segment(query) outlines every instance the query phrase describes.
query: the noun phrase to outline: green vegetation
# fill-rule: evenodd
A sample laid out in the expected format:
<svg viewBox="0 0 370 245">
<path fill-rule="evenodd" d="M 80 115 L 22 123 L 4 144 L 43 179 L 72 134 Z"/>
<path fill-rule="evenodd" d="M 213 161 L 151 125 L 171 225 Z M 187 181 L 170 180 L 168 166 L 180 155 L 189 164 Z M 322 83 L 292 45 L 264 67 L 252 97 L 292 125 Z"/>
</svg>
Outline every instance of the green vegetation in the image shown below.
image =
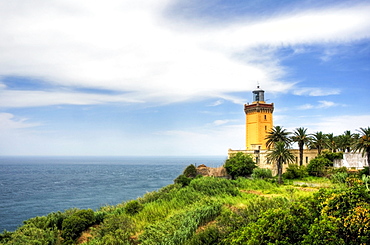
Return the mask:
<svg viewBox="0 0 370 245">
<path fill-rule="evenodd" d="M 89 245 L 122 244 L 183 244 L 187 245 L 210 244 L 364 244 L 370 244 L 370 197 L 369 186 L 370 178 L 366 176 L 352 175 L 344 168 L 328 171 L 332 174 L 329 178 L 323 177 L 306 177 L 290 181 L 284 185 L 278 185 L 266 170 L 255 168 L 252 179 L 240 177 L 233 180 L 209 177 L 192 177 L 188 185 L 175 184 L 169 185 L 157 191 L 147 193 L 143 197 L 113 206 L 105 206 L 96 211 L 72 209 L 30 219 L 14 232 L 4 231 L 0 236 L 0 244 L 85 244 Z M 307 176 L 303 168 L 296 165 L 289 165 L 288 175 L 296 175 Z"/>
<path fill-rule="evenodd" d="M 238 152 L 225 161 L 225 162 L 224 166 L 227 172 L 232 178 L 232 179 L 236 179 L 238 177 L 246 177 L 251 175 L 253 171 L 253 169 L 257 167 L 256 163 L 253 161 L 253 157 L 251 155 L 243 153 L 244 152 Z"/>
<path fill-rule="evenodd" d="M 269 169 L 260 168 L 257 168 L 253 169 L 253 172 L 251 176 L 254 179 L 265 179 L 272 178 L 272 171 Z"/>
<path fill-rule="evenodd" d="M 224 166 L 232 179 L 199 176 L 194 165 L 188 166 L 181 175 L 174 180 L 174 184 L 168 185 L 157 191 L 148 193 L 136 200 L 132 200 L 113 206 L 103 206 L 98 211 L 72 209 L 30 219 L 13 232 L 4 231 L 0 236 L 0 245 L 41 244 L 55 245 L 78 244 L 94 245 L 147 244 L 191 245 L 208 244 L 232 245 L 243 244 L 251 245 L 258 244 L 370 244 L 370 179 L 368 167 L 358 172 L 344 168 L 333 168 L 333 161 L 342 157 L 343 152 L 358 151 L 370 158 L 370 128 L 361 128 L 360 134 L 352 134 L 348 131 L 339 136 L 319 132 L 308 136 L 304 128 L 295 129 L 293 137 L 289 138 L 290 133 L 281 127 L 277 126 L 272 129 L 267 138 L 269 151 L 268 160 L 277 165 L 279 171 L 278 180 L 272 176 L 271 170 L 258 168 L 250 155 L 238 153 L 226 161 Z M 294 160 L 289 151 L 292 142 L 297 142 L 300 148 L 305 145 L 318 150 L 320 154 L 306 166 L 301 166 L 302 160 L 300 155 L 300 165 L 290 164 L 283 175 L 280 166 Z"/>
</svg>

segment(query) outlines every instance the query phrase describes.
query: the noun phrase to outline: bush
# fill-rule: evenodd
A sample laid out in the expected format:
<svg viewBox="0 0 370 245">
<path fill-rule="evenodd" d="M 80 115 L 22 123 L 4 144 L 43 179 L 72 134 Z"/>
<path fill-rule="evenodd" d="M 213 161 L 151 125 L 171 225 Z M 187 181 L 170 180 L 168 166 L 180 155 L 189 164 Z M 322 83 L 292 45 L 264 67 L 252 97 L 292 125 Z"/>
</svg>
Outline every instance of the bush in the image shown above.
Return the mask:
<svg viewBox="0 0 370 245">
<path fill-rule="evenodd" d="M 183 174 L 184 176 L 189 178 L 193 178 L 197 176 L 197 172 L 196 167 L 192 164 L 188 166 L 187 166 L 183 172 Z"/>
<path fill-rule="evenodd" d="M 272 171 L 270 169 L 260 168 L 254 168 L 251 177 L 254 179 L 261 179 L 272 178 Z"/>
<path fill-rule="evenodd" d="M 125 212 L 126 213 L 130 215 L 133 215 L 139 212 L 143 209 L 143 205 L 136 200 L 132 200 L 128 202 L 127 202 L 124 208 Z"/>
<path fill-rule="evenodd" d="M 243 152 L 238 152 L 231 157 L 225 161 L 224 168 L 225 166 L 226 172 L 233 178 L 231 179 L 235 179 L 240 176 L 241 177 L 246 177 L 252 174 L 253 170 L 253 169 L 257 167 L 256 163 L 253 160 L 252 156 L 248 154 L 244 154 Z"/>
<path fill-rule="evenodd" d="M 192 179 L 193 178 L 189 178 L 184 175 L 179 175 L 174 181 L 175 184 L 179 184 L 183 187 L 188 186 L 190 183 Z"/>
<path fill-rule="evenodd" d="M 299 166 L 296 164 L 290 164 L 286 171 L 283 175 L 284 178 L 289 179 L 296 179 L 303 178 L 308 176 L 307 168 L 304 166 Z"/>
<path fill-rule="evenodd" d="M 89 209 L 87 210 L 80 210 L 76 212 L 70 216 L 64 219 L 62 223 L 62 234 L 61 234 L 64 240 L 64 244 L 73 244 L 74 240 L 75 240 L 79 237 L 82 232 L 95 223 L 95 216 L 93 210 Z"/>
<path fill-rule="evenodd" d="M 360 172 L 359 170 L 359 175 L 360 177 L 365 174 L 365 175 L 369 175 L 369 167 L 364 167 L 364 170 L 363 168 Z"/>
<path fill-rule="evenodd" d="M 332 183 L 346 183 L 347 176 L 348 178 L 349 176 L 347 172 L 339 172 L 337 173 L 336 173 L 330 176 L 330 179 Z"/>
<path fill-rule="evenodd" d="M 309 175 L 312 176 L 324 176 L 325 174 L 326 167 L 331 165 L 331 161 L 328 159 L 320 156 L 311 160 L 307 166 L 307 170 Z"/>
<path fill-rule="evenodd" d="M 191 188 L 205 195 L 213 196 L 220 195 L 226 195 L 237 196 L 241 194 L 235 184 L 231 181 L 226 179 L 221 178 L 205 177 L 203 178 L 197 178 L 192 181 L 189 186 Z"/>
<path fill-rule="evenodd" d="M 336 159 L 343 159 L 343 152 L 333 152 L 325 150 L 326 151 L 324 151 L 319 155 L 321 156 L 328 159 L 332 162 Z"/>
<path fill-rule="evenodd" d="M 134 227 L 132 219 L 129 216 L 125 215 L 112 215 L 105 219 L 103 223 L 102 223 L 97 231 L 97 237 L 100 238 L 104 238 L 101 240 L 106 241 L 110 236 L 110 238 L 114 237 L 115 242 L 117 242 L 117 240 L 129 241 L 130 237 L 130 236 L 133 232 L 133 227 Z M 114 243 L 106 243 L 109 244 L 116 244 Z"/>
<path fill-rule="evenodd" d="M 249 223 L 247 226 L 243 227 L 233 234 L 227 239 L 228 244 L 299 244 L 303 239 L 303 235 L 307 233 L 309 225 L 313 220 L 310 210 L 302 205 L 293 205 L 290 207 L 272 208 L 263 213 L 257 221 Z"/>
</svg>

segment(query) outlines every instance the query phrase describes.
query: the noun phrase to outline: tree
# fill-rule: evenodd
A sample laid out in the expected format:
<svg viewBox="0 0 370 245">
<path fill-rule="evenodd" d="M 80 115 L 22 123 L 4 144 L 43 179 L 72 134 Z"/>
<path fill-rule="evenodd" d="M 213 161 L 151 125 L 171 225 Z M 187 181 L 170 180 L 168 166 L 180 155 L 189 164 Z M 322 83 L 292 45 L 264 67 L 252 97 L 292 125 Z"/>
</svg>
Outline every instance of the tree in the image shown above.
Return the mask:
<svg viewBox="0 0 370 245">
<path fill-rule="evenodd" d="M 309 161 L 311 162 L 307 165 L 307 170 L 309 175 L 314 176 L 320 176 L 320 177 L 325 175 L 325 171 L 326 167 L 328 167 L 332 165 L 332 162 L 328 159 L 322 156 L 319 156 L 315 158 Z"/>
<path fill-rule="evenodd" d="M 368 173 L 370 176 L 370 127 L 366 127 L 368 128 L 360 128 L 360 130 L 358 130 L 360 133 L 360 137 L 354 147 L 355 151 L 357 151 L 361 152 L 364 157 L 366 155 L 368 166 L 369 164 L 369 173 Z"/>
<path fill-rule="evenodd" d="M 188 166 L 187 166 L 183 172 L 183 175 L 189 178 L 193 178 L 197 176 L 197 171 L 196 167 L 192 164 Z"/>
<path fill-rule="evenodd" d="M 312 140 L 310 146 L 313 148 L 318 150 L 318 155 L 320 155 L 323 148 L 324 149 L 326 146 L 326 135 L 324 134 L 320 131 L 321 132 L 317 132 L 313 134 L 312 135 Z"/>
<path fill-rule="evenodd" d="M 286 129 L 284 129 L 280 126 L 274 126 L 268 133 L 268 134 L 265 139 L 267 140 L 266 142 L 266 146 L 269 150 L 272 146 L 273 147 L 276 142 L 284 142 L 287 147 L 291 142 L 291 138 L 290 140 L 289 136 L 291 133 L 286 131 Z"/>
<path fill-rule="evenodd" d="M 79 210 L 72 215 L 64 219 L 62 223 L 62 228 L 63 230 L 61 234 L 64 240 L 63 244 L 74 244 L 74 240 L 76 240 L 84 230 L 85 230 L 90 226 L 94 224 L 95 220 L 95 218 L 93 210 L 89 209 L 87 210 Z"/>
<path fill-rule="evenodd" d="M 283 141 L 279 141 L 274 144 L 274 149 L 270 152 L 267 155 L 267 161 L 270 162 L 276 162 L 278 171 L 278 176 L 279 180 L 278 181 L 280 185 L 282 182 L 282 169 L 283 163 L 290 163 L 294 161 L 295 159 L 294 155 L 292 154 L 287 146 Z"/>
<path fill-rule="evenodd" d="M 308 128 L 299 127 L 301 128 L 296 128 L 293 133 L 294 135 L 291 137 L 293 142 L 297 142 L 298 143 L 299 151 L 299 165 L 302 166 L 303 164 L 303 157 L 304 145 L 308 145 L 310 143 L 311 139 L 311 137 L 306 133 L 307 129 Z"/>
<path fill-rule="evenodd" d="M 332 152 L 336 152 L 338 147 L 338 141 L 339 141 L 337 136 L 334 136 L 333 133 L 328 134 L 324 135 L 326 136 L 326 144 L 331 151 Z"/>
<path fill-rule="evenodd" d="M 242 152 L 238 152 L 225 161 L 224 167 L 225 167 L 227 173 L 234 179 L 240 176 L 245 177 L 251 175 L 253 171 L 253 169 L 257 167 L 256 163 L 253 160 L 252 156 L 248 154 L 246 154 Z"/>
<path fill-rule="evenodd" d="M 342 133 L 344 134 L 338 136 L 338 139 L 339 149 L 344 152 L 351 152 L 351 149 L 354 143 L 356 135 L 351 133 L 351 131 L 347 130 Z"/>
</svg>

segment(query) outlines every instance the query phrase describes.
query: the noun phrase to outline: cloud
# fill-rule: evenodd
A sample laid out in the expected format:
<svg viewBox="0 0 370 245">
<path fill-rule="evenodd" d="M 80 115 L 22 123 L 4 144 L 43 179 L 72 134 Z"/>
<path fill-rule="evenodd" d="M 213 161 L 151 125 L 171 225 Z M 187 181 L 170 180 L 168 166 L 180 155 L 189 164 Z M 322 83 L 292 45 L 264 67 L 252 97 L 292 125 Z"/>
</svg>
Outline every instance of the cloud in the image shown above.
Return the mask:
<svg viewBox="0 0 370 245">
<path fill-rule="evenodd" d="M 293 91 L 293 94 L 296 95 L 300 95 L 317 96 L 321 96 L 336 95 L 341 93 L 340 89 L 322 88 L 313 88 L 305 87 L 303 88 L 298 88 Z"/>
<path fill-rule="evenodd" d="M 370 115 L 341 115 L 343 116 L 326 117 L 316 118 L 312 122 L 306 121 L 305 126 L 309 128 L 310 132 L 314 132 L 321 131 L 325 133 L 333 133 L 336 135 L 344 134 L 342 133 L 346 130 L 349 130 L 355 132 L 361 127 L 368 127 L 370 119 Z"/>
<path fill-rule="evenodd" d="M 213 107 L 216 106 L 223 104 L 225 102 L 222 100 L 218 100 L 208 105 L 209 106 Z"/>
<path fill-rule="evenodd" d="M 318 101 L 318 103 L 317 105 L 307 104 L 302 105 L 297 107 L 297 109 L 301 110 L 318 109 L 324 109 L 337 106 L 344 106 L 344 105 L 336 103 L 335 102 L 322 100 L 323 101 Z"/>
<path fill-rule="evenodd" d="M 281 92 L 291 85 L 282 79 L 285 72 L 273 50 L 288 45 L 295 45 L 332 42 L 339 43 L 348 42 L 370 37 L 370 4 L 362 4 L 344 8 L 328 8 L 320 10 L 306 10 L 271 16 L 266 20 L 251 21 L 242 19 L 222 25 L 211 25 L 193 26 L 191 22 L 164 15 L 165 9 L 170 2 L 163 0 L 154 1 L 132 0 L 123 1 L 111 0 L 102 2 L 96 1 L 29 1 L 13 0 L 11 4 L 0 3 L 0 54 L 0 76 L 21 76 L 40 79 L 57 87 L 106 89 L 121 91 L 129 98 L 120 100 L 117 96 L 101 96 L 101 100 L 95 95 L 79 93 L 58 93 L 51 91 L 26 91 L 30 94 L 27 103 L 16 102 L 12 106 L 40 106 L 54 104 L 72 104 L 124 102 L 170 103 L 189 100 L 209 98 L 220 98 L 238 103 L 243 100 L 230 93 L 253 90 L 257 81 L 263 82 L 264 86 L 271 88 L 271 92 Z M 7 100 L 20 101 L 25 94 L 2 87 Z M 339 90 L 324 91 L 308 89 L 296 93 L 317 96 L 329 94 L 338 94 Z M 12 104 L 2 99 L 2 104 L 6 106 Z M 258 51 L 270 49 L 263 53 Z M 54 97 L 58 98 L 52 103 Z"/>
<path fill-rule="evenodd" d="M 109 103 L 139 103 L 143 102 L 132 97 L 136 97 L 130 94 L 108 95 L 72 92 L 44 91 L 32 91 L 0 90 L 0 108 L 3 107 L 9 108 L 24 107 L 50 106 L 55 105 L 87 105 Z"/>
<path fill-rule="evenodd" d="M 331 101 L 319 101 L 318 109 L 319 108 L 327 108 L 335 106 L 337 106 L 339 105 Z"/>
<path fill-rule="evenodd" d="M 297 109 L 302 110 L 314 109 L 313 108 L 315 107 L 311 104 L 303 104 L 305 105 L 298 106 Z"/>
<path fill-rule="evenodd" d="M 36 127 L 42 125 L 39 123 L 29 123 L 27 118 L 18 118 L 13 115 L 14 114 L 8 113 L 0 113 L 0 130 L 4 132 L 8 131 L 9 130 L 19 129 L 30 128 Z"/>
<path fill-rule="evenodd" d="M 232 122 L 236 120 L 222 119 L 224 120 L 215 120 L 212 124 L 216 126 L 224 125 L 225 124 L 229 124 L 227 123 Z"/>
</svg>

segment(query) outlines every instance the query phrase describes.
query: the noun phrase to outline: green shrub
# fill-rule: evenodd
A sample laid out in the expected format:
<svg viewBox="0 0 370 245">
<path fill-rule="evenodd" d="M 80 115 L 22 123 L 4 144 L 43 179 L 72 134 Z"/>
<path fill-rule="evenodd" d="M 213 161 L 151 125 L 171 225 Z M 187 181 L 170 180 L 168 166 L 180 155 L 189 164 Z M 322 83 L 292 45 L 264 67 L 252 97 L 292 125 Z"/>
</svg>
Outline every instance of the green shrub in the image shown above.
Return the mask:
<svg viewBox="0 0 370 245">
<path fill-rule="evenodd" d="M 320 156 L 311 160 L 307 166 L 307 170 L 309 175 L 312 176 L 324 176 L 325 174 L 326 167 L 331 165 L 331 161 L 328 159 Z"/>
<path fill-rule="evenodd" d="M 188 186 L 192 180 L 192 178 L 186 177 L 186 176 L 182 174 L 183 175 L 179 175 L 174 181 L 175 184 L 179 184 L 183 187 Z"/>
<path fill-rule="evenodd" d="M 24 225 L 16 230 L 15 232 L 11 234 L 11 239 L 8 240 L 7 243 L 1 243 L 6 241 L 7 240 L 0 241 L 0 244 L 8 244 L 21 245 L 25 244 L 30 245 L 55 244 L 60 244 L 60 240 L 58 236 L 58 231 L 55 227 L 53 228 L 46 228 L 44 229 L 36 227 L 34 223 L 30 223 Z"/>
<path fill-rule="evenodd" d="M 221 241 L 221 234 L 217 227 L 214 225 L 213 225 L 209 227 L 206 227 L 206 229 L 198 233 L 197 233 L 192 237 L 190 241 L 186 242 L 185 245 L 201 245 L 199 244 L 206 245 L 210 245 L 219 244 Z"/>
<path fill-rule="evenodd" d="M 129 216 L 125 215 L 112 215 L 108 217 L 107 217 L 97 230 L 96 229 L 97 239 L 95 240 L 100 240 L 106 243 L 101 243 L 103 244 L 122 244 L 117 241 L 123 242 L 122 243 L 130 241 L 130 237 L 133 233 L 133 231 L 134 225 L 132 220 Z M 113 240 L 117 243 L 111 243 L 107 242 L 110 240 Z"/>
<path fill-rule="evenodd" d="M 231 179 L 235 179 L 240 176 L 241 177 L 246 177 L 251 175 L 254 168 L 258 167 L 257 166 L 253 159 L 251 155 L 243 153 L 244 152 L 238 152 L 231 157 L 225 161 L 224 168 L 225 166 L 226 172 L 233 178 Z"/>
<path fill-rule="evenodd" d="M 162 188 L 157 191 L 147 192 L 143 197 L 139 197 L 138 200 L 139 202 L 143 204 L 153 202 L 161 199 L 164 200 L 168 200 L 172 193 L 176 192 L 180 187 L 182 185 L 176 184 L 171 184 Z"/>
<path fill-rule="evenodd" d="M 346 180 L 348 177 L 349 176 L 347 172 L 337 172 L 339 173 L 332 174 L 330 177 L 331 182 L 334 183 L 346 183 Z"/>
<path fill-rule="evenodd" d="M 159 244 L 184 244 L 194 233 L 198 227 L 207 223 L 215 219 L 219 214 L 221 210 L 221 204 L 217 203 L 213 203 L 213 204 L 201 206 L 196 207 L 191 210 L 178 214 L 172 216 L 161 222 L 147 226 L 144 230 L 144 233 L 139 236 L 140 244 L 146 245 Z"/>
<path fill-rule="evenodd" d="M 367 167 L 364 167 L 364 169 L 360 170 L 358 174 L 359 174 L 359 178 L 360 177 L 365 174 L 365 175 L 369 175 L 369 167 L 365 166 Z"/>
<path fill-rule="evenodd" d="M 286 170 L 286 171 L 283 175 L 284 178 L 289 179 L 296 179 L 303 178 L 308 176 L 307 168 L 304 166 L 299 166 L 296 164 L 290 164 Z"/>
<path fill-rule="evenodd" d="M 95 223 L 95 216 L 93 210 L 89 209 L 87 210 L 80 210 L 76 212 L 70 216 L 64 219 L 62 223 L 62 232 L 61 236 L 62 236 L 64 240 L 64 244 L 73 244 L 75 240 L 79 237 L 82 232 Z"/>
<path fill-rule="evenodd" d="M 272 171 L 270 169 L 260 168 L 254 168 L 251 177 L 254 179 L 261 179 L 272 178 Z"/>
<path fill-rule="evenodd" d="M 205 177 L 201 178 L 197 178 L 192 181 L 189 185 L 189 187 L 193 188 L 193 189 L 206 195 L 212 196 L 219 195 L 227 195 L 236 196 L 240 194 L 236 186 L 232 181 L 226 179 L 220 178 L 208 177 Z"/>
<path fill-rule="evenodd" d="M 321 156 L 325 158 L 326 158 L 332 162 L 336 159 L 343 159 L 343 152 L 333 152 L 325 150 L 325 151 L 322 152 L 320 156 Z"/>
<path fill-rule="evenodd" d="M 187 166 L 183 172 L 183 175 L 189 178 L 193 178 L 197 176 L 197 172 L 196 167 L 192 164 L 188 166 Z"/>
<path fill-rule="evenodd" d="M 297 204 L 288 207 L 272 208 L 261 214 L 259 219 L 255 222 L 251 222 L 246 226 L 240 229 L 227 239 L 227 244 L 297 244 L 303 240 L 303 235 L 307 233 L 310 224 L 313 220 L 309 209 L 302 205 Z"/>
<path fill-rule="evenodd" d="M 128 202 L 127 202 L 125 206 L 124 207 L 125 213 L 130 214 L 128 215 L 133 215 L 139 212 L 143 209 L 143 205 L 136 200 L 132 200 Z"/>
</svg>

